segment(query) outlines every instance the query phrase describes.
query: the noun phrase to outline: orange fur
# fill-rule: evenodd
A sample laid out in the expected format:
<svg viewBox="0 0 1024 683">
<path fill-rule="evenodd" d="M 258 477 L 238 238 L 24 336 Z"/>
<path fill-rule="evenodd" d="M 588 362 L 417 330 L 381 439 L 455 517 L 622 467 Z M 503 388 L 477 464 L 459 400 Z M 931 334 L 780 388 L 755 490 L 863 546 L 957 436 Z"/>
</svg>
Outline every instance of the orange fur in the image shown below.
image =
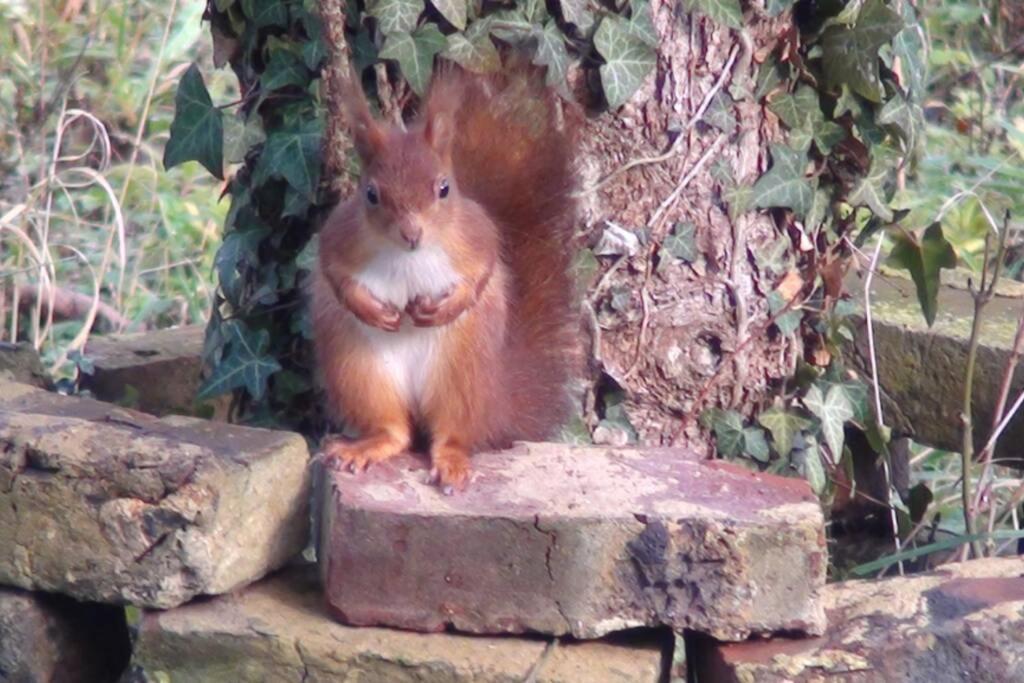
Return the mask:
<svg viewBox="0 0 1024 683">
<path fill-rule="evenodd" d="M 568 272 L 575 205 L 572 195 L 572 137 L 556 125 L 554 98 L 529 67 L 516 66 L 500 74 L 481 78 L 452 67 L 437 74 L 425 100 L 423 117 L 403 131 L 376 123 L 358 92 L 346 111 L 365 170 L 357 194 L 337 208 L 322 229 L 319 264 L 312 285 L 313 323 L 317 352 L 332 410 L 361 433 L 357 442 L 328 446 L 328 455 L 343 465 L 359 468 L 407 449 L 417 426 L 429 434 L 435 477 L 447 488 L 462 486 L 468 477 L 470 453 L 481 448 L 508 446 L 513 440 L 547 438 L 568 414 L 567 384 L 573 352 L 572 282 Z M 395 312 L 401 313 L 400 329 L 396 331 Z"/>
</svg>

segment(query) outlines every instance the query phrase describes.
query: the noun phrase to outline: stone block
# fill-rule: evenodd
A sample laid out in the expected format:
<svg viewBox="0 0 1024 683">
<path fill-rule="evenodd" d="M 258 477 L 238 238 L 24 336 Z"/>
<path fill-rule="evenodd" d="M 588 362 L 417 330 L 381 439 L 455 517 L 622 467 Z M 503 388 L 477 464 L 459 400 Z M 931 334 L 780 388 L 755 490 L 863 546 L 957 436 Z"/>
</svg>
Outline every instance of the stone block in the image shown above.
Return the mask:
<svg viewBox="0 0 1024 683">
<path fill-rule="evenodd" d="M 199 595 L 221 593 L 255 580 L 303 550 L 308 538 L 308 449 L 298 434 L 240 427 L 184 417 L 159 418 L 88 399 L 61 396 L 18 384 L 0 382 L 0 540 L 0 584 L 64 593 L 80 599 L 168 608 Z"/>
<path fill-rule="evenodd" d="M 869 581 L 854 581 L 829 585 L 824 593 L 829 626 L 824 637 L 805 639 L 771 639 L 739 643 L 707 644 L 694 650 L 704 653 L 695 665 L 700 683 L 807 683 L 836 680 L 845 683 L 959 683 L 965 681 L 1008 683 L 1024 679 L 1024 561 L 1004 558 L 945 565 L 942 569 L 928 574 Z"/>
<path fill-rule="evenodd" d="M 222 680 L 240 683 L 278 681 L 388 683 L 507 683 L 530 680 L 542 683 L 655 683 L 661 680 L 664 639 L 653 634 L 624 643 L 594 642 L 550 644 L 542 639 L 426 634 L 379 628 L 350 628 L 334 622 L 325 611 L 315 572 L 296 567 L 233 594 L 163 612 L 144 612 L 134 653 L 132 681 L 172 680 L 176 683 L 205 683 Z"/>
<path fill-rule="evenodd" d="M 93 374 L 82 374 L 81 386 L 101 401 L 127 404 L 144 412 L 157 415 L 176 414 L 192 414 L 197 410 L 196 397 L 200 385 L 201 359 L 205 333 L 203 326 L 195 325 L 140 333 L 90 337 L 85 349 L 85 355 L 93 364 Z M 216 416 L 221 417 L 226 414 L 229 397 L 214 399 L 210 404 Z"/>
<path fill-rule="evenodd" d="M 51 383 L 48 375 L 43 367 L 38 352 L 30 343 L 18 343 L 0 342 L 0 381 L 10 381 L 23 383 L 46 389 L 50 387 Z"/>
<path fill-rule="evenodd" d="M 937 318 L 930 329 L 921 312 L 912 281 L 888 272 L 873 279 L 871 295 L 875 350 L 886 422 L 897 432 L 936 448 L 959 451 L 962 443 L 960 414 L 963 406 L 964 380 L 973 310 L 972 297 L 964 286 L 943 286 L 939 289 Z M 998 392 L 1007 363 L 1011 356 L 1018 321 L 1024 307 L 1024 286 L 1012 286 L 1008 284 L 986 307 L 976 363 L 973 396 L 975 447 L 981 449 L 990 435 Z M 1010 423 L 997 448 L 996 457 L 1024 464 L 1017 445 L 1024 441 L 1024 411 Z M 857 328 L 852 348 L 855 365 L 870 382 L 870 355 L 865 315 L 856 318 Z M 857 302 L 863 305 L 863 281 L 855 271 L 845 282 Z M 1024 363 L 1014 373 L 1008 405 L 1024 388 Z"/>
<path fill-rule="evenodd" d="M 662 625 L 695 630 L 728 640 L 781 630 L 818 633 L 825 627 L 818 597 L 825 580 L 826 556 L 821 509 L 804 481 L 759 474 L 720 462 L 699 462 L 683 451 L 590 448 L 551 444 L 520 444 L 512 450 L 476 455 L 469 489 L 450 498 L 426 482 L 426 464 L 410 456 L 390 460 L 359 475 L 333 473 L 324 496 L 319 550 L 328 602 L 340 620 L 353 625 L 384 625 L 433 632 L 451 626 L 460 631 L 491 634 L 535 632 L 589 638 L 632 627 Z"/>
<path fill-rule="evenodd" d="M 123 608 L 97 604 L 79 603 L 65 596 L 29 592 L 11 588 L 0 588 L 0 681 L 15 683 L 28 682 L 83 683 L 114 683 L 126 667 L 130 654 L 130 644 Z"/>
</svg>

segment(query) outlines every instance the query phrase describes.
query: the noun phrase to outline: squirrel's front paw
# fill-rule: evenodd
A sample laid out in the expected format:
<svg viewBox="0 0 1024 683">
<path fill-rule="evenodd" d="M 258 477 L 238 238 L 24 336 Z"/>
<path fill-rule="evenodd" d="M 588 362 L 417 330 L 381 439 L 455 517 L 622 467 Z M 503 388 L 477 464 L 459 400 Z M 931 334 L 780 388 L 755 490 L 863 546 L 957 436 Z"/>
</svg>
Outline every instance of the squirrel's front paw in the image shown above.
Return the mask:
<svg viewBox="0 0 1024 683">
<path fill-rule="evenodd" d="M 359 320 L 365 324 L 382 330 L 394 332 L 400 328 L 401 322 L 401 311 L 395 306 L 389 303 L 382 302 L 366 292 L 365 297 L 361 297 L 354 305 L 350 305 L 350 309 Z"/>
<path fill-rule="evenodd" d="M 452 322 L 465 310 L 455 293 L 448 293 L 436 298 L 423 295 L 419 295 L 412 299 L 407 306 L 406 310 L 415 325 L 421 327 L 443 326 Z"/>
</svg>

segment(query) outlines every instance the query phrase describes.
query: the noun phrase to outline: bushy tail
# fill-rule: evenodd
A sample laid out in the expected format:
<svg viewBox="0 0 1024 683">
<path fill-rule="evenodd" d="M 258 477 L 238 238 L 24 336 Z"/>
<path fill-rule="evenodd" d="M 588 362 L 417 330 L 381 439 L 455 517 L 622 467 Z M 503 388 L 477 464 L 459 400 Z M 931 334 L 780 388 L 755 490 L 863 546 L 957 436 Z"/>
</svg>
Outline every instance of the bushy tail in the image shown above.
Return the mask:
<svg viewBox="0 0 1024 683">
<path fill-rule="evenodd" d="M 577 213 L 574 169 L 575 137 L 567 125 L 559 125 L 555 95 L 544 85 L 542 72 L 522 60 L 514 60 L 498 75 L 476 76 L 453 67 L 436 75 L 426 102 L 428 112 L 435 107 L 455 107 L 454 169 L 460 190 L 486 208 L 501 230 L 505 260 L 512 276 L 509 316 L 509 336 L 503 377 L 512 425 L 504 439 L 538 440 L 549 437 L 568 415 L 569 402 L 567 384 L 577 362 L 574 282 L 570 274 L 574 225 Z"/>
</svg>

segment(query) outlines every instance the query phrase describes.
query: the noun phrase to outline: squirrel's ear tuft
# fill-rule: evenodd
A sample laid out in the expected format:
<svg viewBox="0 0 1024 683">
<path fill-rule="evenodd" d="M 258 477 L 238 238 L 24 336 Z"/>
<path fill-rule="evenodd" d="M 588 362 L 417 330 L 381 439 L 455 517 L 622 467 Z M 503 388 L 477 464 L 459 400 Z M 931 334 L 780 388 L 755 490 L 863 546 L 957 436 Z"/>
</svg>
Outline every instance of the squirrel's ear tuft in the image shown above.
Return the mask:
<svg viewBox="0 0 1024 683">
<path fill-rule="evenodd" d="M 382 146 L 385 138 L 384 131 L 380 124 L 374 119 L 361 86 L 360 80 L 350 65 L 347 82 L 344 87 L 344 118 L 349 128 L 358 154 L 363 161 L 367 161 L 376 155 Z"/>
<path fill-rule="evenodd" d="M 454 135 L 454 126 L 450 115 L 444 111 L 437 111 L 429 113 L 424 126 L 424 134 L 427 144 L 443 159 L 450 157 L 452 143 Z"/>
</svg>

